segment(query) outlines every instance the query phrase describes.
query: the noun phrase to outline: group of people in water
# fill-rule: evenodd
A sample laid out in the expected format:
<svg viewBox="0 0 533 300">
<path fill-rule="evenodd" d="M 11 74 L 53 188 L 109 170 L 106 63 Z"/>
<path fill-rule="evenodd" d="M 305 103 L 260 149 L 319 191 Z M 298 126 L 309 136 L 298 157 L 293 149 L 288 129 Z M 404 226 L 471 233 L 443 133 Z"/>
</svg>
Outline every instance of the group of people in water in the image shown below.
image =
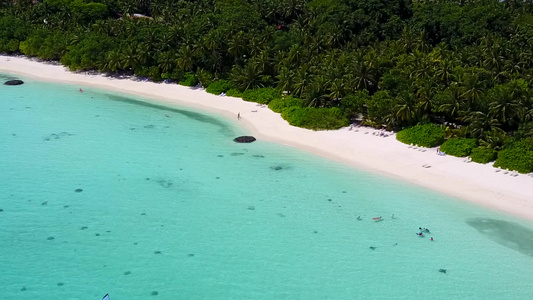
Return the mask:
<svg viewBox="0 0 533 300">
<path fill-rule="evenodd" d="M 424 233 L 428 233 L 429 235 L 430 231 L 428 228 L 425 228 L 419 227 L 419 233 L 415 233 L 420 237 L 424 237 Z M 432 236 L 431 239 L 432 242 L 434 240 Z"/>
</svg>

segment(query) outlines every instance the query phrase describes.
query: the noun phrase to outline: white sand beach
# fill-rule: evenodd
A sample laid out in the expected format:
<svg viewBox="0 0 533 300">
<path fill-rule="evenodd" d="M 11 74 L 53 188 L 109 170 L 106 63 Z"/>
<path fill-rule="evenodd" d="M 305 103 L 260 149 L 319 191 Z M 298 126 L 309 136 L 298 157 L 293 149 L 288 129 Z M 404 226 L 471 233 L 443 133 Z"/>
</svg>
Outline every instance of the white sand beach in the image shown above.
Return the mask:
<svg viewBox="0 0 533 300">
<path fill-rule="evenodd" d="M 533 177 L 504 170 L 499 171 L 491 166 L 468 162 L 463 158 L 436 155 L 436 149 L 416 148 L 398 142 L 393 134 L 386 137 L 379 137 L 374 129 L 363 127 L 330 131 L 312 131 L 291 126 L 277 114 L 264 107 L 236 98 L 211 95 L 200 89 L 194 89 L 174 84 L 155 83 L 113 78 L 100 75 L 87 75 L 79 73 L 73 73 L 63 66 L 41 63 L 22 57 L 0 56 L 0 71 L 48 81 L 76 84 L 83 88 L 94 87 L 143 96 L 165 104 L 192 108 L 196 110 L 217 113 L 240 123 L 259 139 L 267 140 L 298 148 L 348 164 L 387 176 L 397 178 L 497 210 L 527 219 L 533 220 Z M 239 112 L 242 120 L 236 120 Z"/>
</svg>

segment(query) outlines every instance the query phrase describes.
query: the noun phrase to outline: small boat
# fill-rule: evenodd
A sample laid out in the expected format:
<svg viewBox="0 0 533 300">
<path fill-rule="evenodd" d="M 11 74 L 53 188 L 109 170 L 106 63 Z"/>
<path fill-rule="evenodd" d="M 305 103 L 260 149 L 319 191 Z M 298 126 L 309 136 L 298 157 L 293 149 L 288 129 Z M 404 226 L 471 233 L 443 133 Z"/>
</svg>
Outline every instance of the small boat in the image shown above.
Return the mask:
<svg viewBox="0 0 533 300">
<path fill-rule="evenodd" d="M 377 221 L 381 220 L 383 218 L 380 216 L 378 217 L 373 217 L 372 220 Z"/>
<path fill-rule="evenodd" d="M 110 300 L 110 298 L 108 294 L 107 294 L 101 299 L 104 300 Z"/>
</svg>

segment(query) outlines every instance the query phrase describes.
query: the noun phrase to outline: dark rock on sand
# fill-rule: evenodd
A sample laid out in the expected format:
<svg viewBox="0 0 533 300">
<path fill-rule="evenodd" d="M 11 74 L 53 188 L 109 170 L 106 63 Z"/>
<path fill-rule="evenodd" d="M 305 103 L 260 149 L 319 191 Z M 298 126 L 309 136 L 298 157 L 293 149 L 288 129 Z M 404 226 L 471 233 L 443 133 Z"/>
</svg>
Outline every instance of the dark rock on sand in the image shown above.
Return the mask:
<svg viewBox="0 0 533 300">
<path fill-rule="evenodd" d="M 9 80 L 5 82 L 4 85 L 20 85 L 24 83 L 22 80 Z"/>
<path fill-rule="evenodd" d="M 241 136 L 234 139 L 234 141 L 238 143 L 250 143 L 256 141 L 256 138 L 252 136 Z"/>
</svg>

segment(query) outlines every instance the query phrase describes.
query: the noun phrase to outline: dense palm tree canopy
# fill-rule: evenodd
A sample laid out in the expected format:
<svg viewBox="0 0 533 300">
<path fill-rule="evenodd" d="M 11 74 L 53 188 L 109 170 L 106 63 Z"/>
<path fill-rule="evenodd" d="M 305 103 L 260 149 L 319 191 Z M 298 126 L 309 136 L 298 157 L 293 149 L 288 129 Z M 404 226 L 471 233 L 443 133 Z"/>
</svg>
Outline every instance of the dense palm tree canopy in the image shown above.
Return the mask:
<svg viewBox="0 0 533 300">
<path fill-rule="evenodd" d="M 89 1 L 69 0 L 20 1 L 0 0 L 0 52 L 33 56 L 48 60 L 57 60 L 74 70 L 99 70 L 104 72 L 136 74 L 157 81 L 165 79 L 179 81 L 188 76 L 195 76 L 205 85 L 217 80 L 228 80 L 239 91 L 268 87 L 302 99 L 303 105 L 318 108 L 336 108 L 349 118 L 362 118 L 367 124 L 399 129 L 422 122 L 430 122 L 448 125 L 453 136 L 476 138 L 488 145 L 500 146 L 502 138 L 531 139 L 533 132 L 533 4 L 527 1 L 462 1 L 442 0 L 428 1 L 394 0 L 106 0 Z"/>
</svg>

